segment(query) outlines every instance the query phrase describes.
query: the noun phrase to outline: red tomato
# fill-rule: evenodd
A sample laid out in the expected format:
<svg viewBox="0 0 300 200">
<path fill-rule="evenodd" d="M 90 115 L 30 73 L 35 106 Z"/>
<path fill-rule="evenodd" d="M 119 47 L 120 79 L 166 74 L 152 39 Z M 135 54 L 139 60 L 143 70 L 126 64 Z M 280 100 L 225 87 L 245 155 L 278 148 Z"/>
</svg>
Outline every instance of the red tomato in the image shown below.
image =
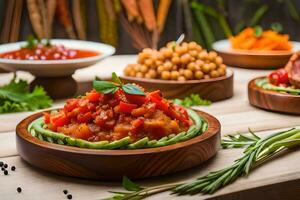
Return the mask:
<svg viewBox="0 0 300 200">
<path fill-rule="evenodd" d="M 268 78 L 271 83 L 275 85 L 284 84 L 288 84 L 289 82 L 288 74 L 286 70 L 283 68 L 278 70 L 277 70 L 273 72 L 270 74 L 269 74 Z"/>
<path fill-rule="evenodd" d="M 136 106 L 138 105 L 134 104 L 126 103 L 122 101 L 121 101 L 119 105 L 119 112 L 124 113 L 131 113 L 132 110 L 138 107 Z"/>
<path fill-rule="evenodd" d="M 139 106 L 142 105 L 147 102 L 148 98 L 147 100 L 146 96 L 138 95 L 134 95 L 125 93 L 126 99 L 131 103 L 133 103 L 139 105 Z"/>
<path fill-rule="evenodd" d="M 89 112 L 82 114 L 82 113 L 78 115 L 77 116 L 77 121 L 80 123 L 85 123 L 89 122 L 92 118 L 92 113 L 90 112 Z"/>
<path fill-rule="evenodd" d="M 91 102 L 95 102 L 99 101 L 100 98 L 103 97 L 103 94 L 101 94 L 95 91 L 90 91 L 92 92 L 86 93 L 86 99 L 87 99 Z"/>
<path fill-rule="evenodd" d="M 125 93 L 123 90 L 119 89 L 114 93 L 114 98 L 118 100 L 119 101 L 128 102 L 126 98 Z"/>
<path fill-rule="evenodd" d="M 44 116 L 44 121 L 46 124 L 50 123 L 50 114 L 45 112 L 44 114 L 43 112 Z"/>
<path fill-rule="evenodd" d="M 157 91 L 152 92 L 148 94 L 149 97 L 151 102 L 155 103 L 157 108 L 163 111 L 163 112 L 167 112 L 170 106 L 169 103 L 162 99 L 161 93 L 158 89 Z"/>
<path fill-rule="evenodd" d="M 57 114 L 59 115 L 56 115 L 52 117 L 51 116 L 51 121 L 54 126 L 56 127 L 60 127 L 68 124 L 70 121 L 68 117 L 62 114 Z"/>
<path fill-rule="evenodd" d="M 89 125 L 84 124 L 80 124 L 78 127 L 77 126 L 73 132 L 72 130 L 72 136 L 76 138 L 84 139 L 88 139 L 89 137 L 93 136 L 93 135 L 88 126 Z"/>
<path fill-rule="evenodd" d="M 64 109 L 69 112 L 70 112 L 77 107 L 78 107 L 78 105 L 79 99 L 69 99 L 68 101 L 67 99 L 66 105 L 65 103 Z"/>
</svg>

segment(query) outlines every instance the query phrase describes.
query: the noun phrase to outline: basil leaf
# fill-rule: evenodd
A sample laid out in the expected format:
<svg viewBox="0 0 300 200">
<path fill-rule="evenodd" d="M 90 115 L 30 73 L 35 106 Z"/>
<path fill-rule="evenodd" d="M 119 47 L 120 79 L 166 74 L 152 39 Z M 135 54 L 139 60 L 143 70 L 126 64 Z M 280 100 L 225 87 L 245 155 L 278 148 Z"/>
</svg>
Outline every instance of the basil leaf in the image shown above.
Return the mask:
<svg viewBox="0 0 300 200">
<path fill-rule="evenodd" d="M 126 190 L 131 191 L 138 191 L 142 189 L 144 189 L 138 185 L 130 180 L 128 177 L 124 176 L 123 175 L 122 185 Z"/>
<path fill-rule="evenodd" d="M 263 31 L 262 27 L 260 26 L 256 26 L 254 27 L 255 35 L 256 37 L 260 37 L 262 35 Z"/>
<path fill-rule="evenodd" d="M 123 91 L 129 94 L 137 95 L 141 95 L 145 96 L 145 94 L 140 88 L 133 84 L 124 84 L 126 85 L 122 85 L 122 89 L 125 90 Z"/>
<path fill-rule="evenodd" d="M 121 85 L 123 85 L 123 83 L 122 82 L 116 74 L 114 71 L 112 74 L 112 81 Z"/>
<path fill-rule="evenodd" d="M 107 81 L 98 81 L 94 80 L 93 83 L 93 88 L 97 90 L 95 91 L 101 92 L 105 94 L 112 93 L 113 93 L 119 88 L 116 85 L 111 82 Z"/>
</svg>

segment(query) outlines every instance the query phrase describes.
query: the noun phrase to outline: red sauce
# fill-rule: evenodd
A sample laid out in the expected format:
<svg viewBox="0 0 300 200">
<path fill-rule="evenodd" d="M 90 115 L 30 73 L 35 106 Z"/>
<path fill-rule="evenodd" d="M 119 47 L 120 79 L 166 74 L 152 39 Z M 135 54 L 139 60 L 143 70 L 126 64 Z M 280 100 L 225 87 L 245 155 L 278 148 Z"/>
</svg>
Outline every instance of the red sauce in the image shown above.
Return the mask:
<svg viewBox="0 0 300 200">
<path fill-rule="evenodd" d="M 98 52 L 83 50 L 75 49 L 71 49 L 67 48 L 62 45 L 56 45 L 46 46 L 42 44 L 38 44 L 35 48 L 31 49 L 26 48 L 22 48 L 19 50 L 9 52 L 1 54 L 0 53 L 0 58 L 8 59 L 25 60 L 60 60 L 75 59 L 82 58 L 91 57 L 99 55 L 99 53 Z"/>
</svg>

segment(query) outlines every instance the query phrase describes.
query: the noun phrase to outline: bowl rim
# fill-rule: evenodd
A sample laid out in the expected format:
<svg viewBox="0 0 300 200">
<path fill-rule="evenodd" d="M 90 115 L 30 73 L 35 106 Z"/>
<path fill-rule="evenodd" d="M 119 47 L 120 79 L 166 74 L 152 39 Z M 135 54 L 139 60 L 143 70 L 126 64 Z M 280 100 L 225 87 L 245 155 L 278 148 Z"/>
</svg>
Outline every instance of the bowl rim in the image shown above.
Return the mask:
<svg viewBox="0 0 300 200">
<path fill-rule="evenodd" d="M 251 89 L 258 91 L 261 93 L 263 93 L 267 95 L 271 95 L 281 97 L 287 97 L 300 98 L 300 95 L 293 95 L 293 94 L 277 92 L 278 91 L 267 90 L 256 85 L 255 82 L 256 80 L 264 78 L 267 78 L 267 76 L 261 76 L 254 78 L 249 81 L 248 84 L 248 90 Z"/>
<path fill-rule="evenodd" d="M 41 65 L 62 64 L 71 64 L 88 62 L 92 62 L 100 60 L 114 54 L 116 50 L 113 46 L 106 44 L 97 42 L 81 40 L 69 39 L 52 39 L 50 40 L 56 44 L 62 44 L 67 46 L 68 47 L 68 43 L 87 44 L 95 47 L 90 51 L 94 51 L 100 54 L 97 54 L 99 55 L 89 57 L 61 60 L 26 60 L 8 59 L 0 58 L 0 63 L 5 64 L 29 65 Z M 4 49 L 5 48 L 9 48 L 11 49 L 6 51 L 8 52 L 13 51 L 19 49 L 19 47 L 14 47 L 16 46 L 20 46 L 26 42 L 27 41 L 18 41 L 20 42 L 1 44 L 0 46 L 0 50 Z M 100 48 L 97 51 L 96 48 Z M 80 48 L 75 48 L 78 49 L 82 49 Z M 67 43 L 67 45 L 66 44 L 62 43 Z M 5 53 L 5 50 L 4 52 L 1 53 Z"/>
<path fill-rule="evenodd" d="M 141 82 L 147 83 L 164 84 L 180 84 L 178 85 L 185 84 L 193 84 L 206 83 L 220 81 L 231 78 L 234 74 L 233 70 L 227 68 L 226 71 L 226 75 L 220 77 L 207 79 L 195 80 L 180 81 L 172 80 L 151 79 L 150 79 L 125 76 L 124 74 L 120 76 L 120 78 L 128 81 Z"/>
<path fill-rule="evenodd" d="M 230 46 L 230 42 L 228 39 L 224 39 L 214 42 L 212 45 L 212 49 L 218 52 L 223 54 L 227 54 L 239 56 L 239 55 L 250 56 L 267 56 L 265 57 L 272 56 L 291 56 L 291 55 L 299 50 L 300 50 L 300 49 L 294 49 L 295 45 L 299 46 L 300 48 L 300 42 L 294 41 L 290 41 L 291 44 L 292 42 L 293 48 L 291 51 L 278 50 L 278 51 L 271 51 L 248 50 L 244 50 L 232 49 Z M 228 48 L 230 49 L 221 49 L 217 46 L 221 43 L 225 43 Z"/>
<path fill-rule="evenodd" d="M 127 150 L 129 149 L 121 150 L 113 150 L 95 149 L 91 149 L 62 145 L 51 143 L 44 141 L 42 141 L 35 137 L 30 134 L 27 130 L 29 124 L 34 120 L 42 116 L 45 111 L 33 114 L 29 116 L 24 119 L 17 125 L 16 130 L 16 136 L 19 137 L 32 145 L 36 145 L 41 148 L 45 148 L 56 151 L 71 153 L 86 155 L 113 156 L 119 156 L 121 155 L 126 156 L 135 155 L 148 154 L 159 153 L 179 149 L 184 148 L 188 146 L 193 145 L 197 143 L 202 142 L 220 133 L 221 129 L 221 125 L 219 121 L 213 116 L 205 112 L 196 110 L 195 111 L 208 122 L 208 129 L 204 133 L 186 141 L 181 142 L 170 145 L 160 147 L 152 148 L 139 149 Z"/>
</svg>

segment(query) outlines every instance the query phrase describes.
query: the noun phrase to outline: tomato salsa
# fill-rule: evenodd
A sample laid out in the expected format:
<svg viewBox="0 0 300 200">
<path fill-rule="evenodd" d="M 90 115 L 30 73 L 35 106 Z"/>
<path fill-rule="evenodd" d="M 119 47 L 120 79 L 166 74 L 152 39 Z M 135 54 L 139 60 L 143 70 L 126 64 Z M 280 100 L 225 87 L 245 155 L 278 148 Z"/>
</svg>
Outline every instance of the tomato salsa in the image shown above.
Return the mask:
<svg viewBox="0 0 300 200">
<path fill-rule="evenodd" d="M 47 129 L 67 135 L 72 137 L 94 142 L 99 141 L 115 141 L 129 136 L 134 141 L 147 137 L 150 139 L 158 139 L 173 134 L 177 134 L 188 130 L 193 123 L 184 107 L 178 106 L 163 98 L 159 90 L 152 92 L 141 94 L 133 94 L 132 91 L 136 91 L 138 87 L 142 91 L 144 90 L 133 84 L 127 84 L 122 86 L 107 88 L 111 83 L 113 87 L 115 83 L 109 82 L 102 85 L 102 91 L 94 89 L 79 98 L 75 98 L 67 100 L 63 108 L 56 112 L 48 113 L 44 113 L 44 119 Z"/>
<path fill-rule="evenodd" d="M 0 54 L 0 58 L 8 59 L 27 60 L 62 60 L 73 59 L 91 57 L 99 55 L 99 53 L 97 52 L 84 50 L 74 49 L 69 49 L 62 45 L 47 45 L 40 43 L 31 48 L 27 48 L 23 47 L 21 49 Z"/>
</svg>

